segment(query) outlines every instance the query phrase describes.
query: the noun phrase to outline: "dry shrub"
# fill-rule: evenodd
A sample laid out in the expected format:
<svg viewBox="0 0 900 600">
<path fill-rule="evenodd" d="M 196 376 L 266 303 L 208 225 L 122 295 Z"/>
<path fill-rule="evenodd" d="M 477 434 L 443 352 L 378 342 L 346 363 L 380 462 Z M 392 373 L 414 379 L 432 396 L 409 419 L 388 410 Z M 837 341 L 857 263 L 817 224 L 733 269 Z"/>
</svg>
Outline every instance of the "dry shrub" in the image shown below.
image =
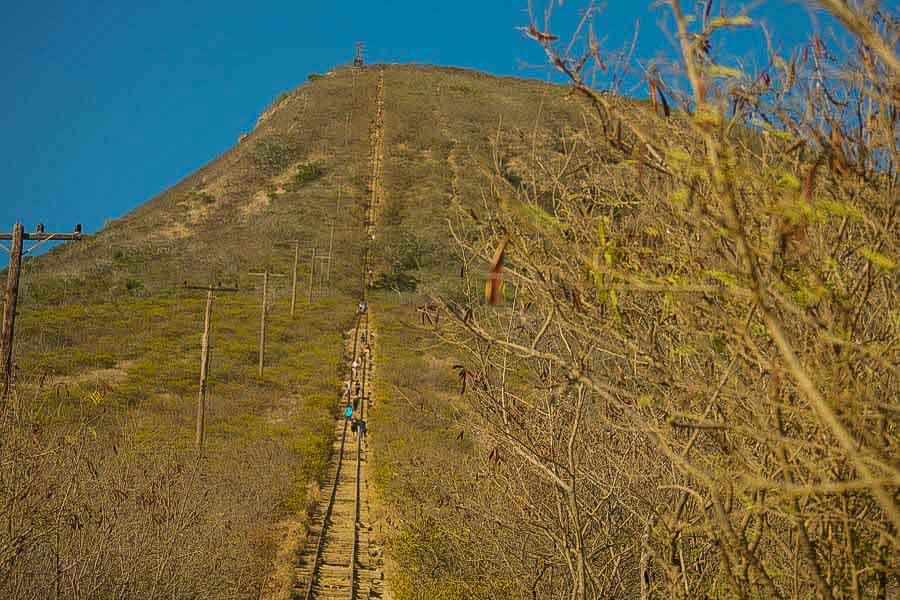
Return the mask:
<svg viewBox="0 0 900 600">
<path fill-rule="evenodd" d="M 220 447 L 199 458 L 187 439 L 173 438 L 162 444 L 150 443 L 124 412 L 108 423 L 98 416 L 64 424 L 53 420 L 58 408 L 30 397 L 17 399 L 5 407 L 0 421 L 3 443 L 0 453 L 0 496 L 4 526 L 0 541 L 0 596 L 25 600 L 52 598 L 241 598 L 256 597 L 276 550 L 268 527 L 283 510 L 279 501 L 289 496 L 297 458 L 290 450 L 268 441 L 251 441 L 238 450 Z"/>
<path fill-rule="evenodd" d="M 485 307 L 478 294 L 461 303 L 434 298 L 453 319 L 434 328 L 466 357 L 458 369 L 463 393 L 478 416 L 469 420 L 485 450 L 474 479 L 482 481 L 480 494 L 458 490 L 462 509 L 490 524 L 481 542 L 519 585 L 516 595 L 546 598 L 651 597 L 890 597 L 898 592 L 900 456 L 898 362 L 900 315 L 897 311 L 898 111 L 897 19 L 874 2 L 859 6 L 823 0 L 849 31 L 849 47 L 815 37 L 791 57 L 772 57 L 769 66 L 754 75 L 723 67 L 706 44 L 720 30 L 748 24 L 737 12 L 713 16 L 706 1 L 691 21 L 675 0 L 668 4 L 679 53 L 668 75 L 657 69 L 649 81 L 653 102 L 643 106 L 598 92 L 585 81 L 608 57 L 598 48 L 589 11 L 572 44 L 557 42 L 548 22 L 525 28 L 586 102 L 585 127 L 556 137 L 497 130 L 494 172 L 481 205 L 460 210 L 453 229 L 465 265 L 502 264 L 504 305 Z M 635 71 L 622 61 L 609 69 L 611 79 Z M 504 256 L 493 255 L 508 235 Z"/>
</svg>

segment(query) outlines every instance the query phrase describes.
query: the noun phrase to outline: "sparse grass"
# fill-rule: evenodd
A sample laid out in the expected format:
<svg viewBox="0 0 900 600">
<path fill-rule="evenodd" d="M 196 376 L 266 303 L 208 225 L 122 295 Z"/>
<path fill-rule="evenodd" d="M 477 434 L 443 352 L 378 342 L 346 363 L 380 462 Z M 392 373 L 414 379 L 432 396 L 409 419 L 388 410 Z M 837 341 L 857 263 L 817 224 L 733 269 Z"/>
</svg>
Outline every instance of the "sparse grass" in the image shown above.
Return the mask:
<svg viewBox="0 0 900 600">
<path fill-rule="evenodd" d="M 417 298 L 403 294 L 403 303 L 396 303 L 396 293 L 380 293 L 370 300 L 378 309 L 378 354 L 381 366 L 378 371 L 375 404 L 371 421 L 375 481 L 381 497 L 388 503 L 389 521 L 397 523 L 390 537 L 389 554 L 399 567 L 391 584 L 396 600 L 411 600 L 471 598 L 507 598 L 512 588 L 506 574 L 493 562 L 488 546 L 478 552 L 478 540 L 485 535 L 487 523 L 471 519 L 463 505 L 468 503 L 460 494 L 471 494 L 477 484 L 469 467 L 477 448 L 466 431 L 456 403 L 458 384 L 449 368 L 453 361 L 446 352 L 434 347 L 430 334 L 414 329 L 417 317 L 410 304 Z"/>
<path fill-rule="evenodd" d="M 368 174 L 368 132 L 377 68 L 360 70 L 354 88 L 345 70 L 303 86 L 303 94 L 281 95 L 247 141 L 99 234 L 27 262 L 17 352 L 22 393 L 4 421 L 6 493 L 19 520 L 4 542 L 26 539 L 32 513 L 48 539 L 3 562 L 8 590 L 43 597 L 59 580 L 55 559 L 80 568 L 110 558 L 82 583 L 133 597 L 255 597 L 273 548 L 266 529 L 280 514 L 307 510 L 307 483 L 325 469 L 339 377 L 340 333 L 348 324 L 359 284 L 360 224 Z M 389 551 L 399 568 L 393 586 L 399 598 L 529 598 L 534 590 L 558 590 L 574 535 L 551 486 L 505 447 L 496 403 L 496 366 L 502 359 L 495 343 L 455 355 L 413 326 L 428 293 L 479 310 L 485 258 L 495 248 L 498 224 L 552 234 L 559 207 L 570 207 L 562 233 L 515 254 L 518 261 L 553 255 L 553 269 L 531 277 L 547 283 L 547 294 L 515 323 L 506 308 L 477 313 L 499 332 L 512 323 L 534 331 L 537 308 L 552 305 L 579 323 L 585 301 L 600 323 L 572 344 L 581 364 L 626 387 L 628 406 L 659 417 L 654 432 L 672 433 L 684 417 L 699 417 L 736 346 L 744 358 L 767 352 L 774 339 L 757 317 L 740 330 L 708 327 L 713 311 L 737 307 L 726 297 L 747 280 L 719 264 L 735 250 L 725 230 L 700 239 L 693 232 L 699 218 L 684 192 L 635 167 L 640 161 L 603 141 L 603 126 L 585 115 L 586 102 L 559 86 L 428 67 L 386 66 L 386 200 L 375 250 L 379 290 L 371 301 L 379 316 L 379 387 L 371 427 L 376 482 L 396 524 Z M 622 568 L 609 594 L 629 596 L 639 587 L 638 558 L 652 545 L 656 591 L 683 589 L 673 547 L 685 550 L 710 595 L 728 597 L 730 572 L 746 578 L 750 567 L 742 554 L 734 564 L 720 561 L 707 503 L 688 503 L 689 524 L 653 520 L 647 515 L 672 508 L 672 487 L 694 485 L 690 475 L 674 479 L 668 463 L 650 452 L 607 401 L 589 404 L 589 435 L 578 447 L 591 478 L 578 489 L 613 485 L 603 501 L 618 506 L 586 530 L 604 551 L 594 557 L 602 574 Z M 287 321 L 285 288 L 275 287 L 266 376 L 255 376 L 258 294 L 248 289 L 216 300 L 207 453 L 197 462 L 191 450 L 203 298 L 178 291 L 182 281 L 250 284 L 245 271 L 265 267 L 289 273 L 292 254 L 274 247 L 276 240 L 306 238 L 326 248 L 326 223 L 338 215 L 333 272 L 337 294 Z M 573 372 L 524 360 L 508 365 L 506 389 L 529 401 L 518 423 L 539 462 L 560 470 L 574 392 L 553 395 Z M 867 212 L 878 208 L 863 194 L 850 201 L 829 190 L 806 212 L 794 202 L 773 202 L 752 219 L 758 226 L 784 213 L 794 225 L 804 215 L 818 227 L 846 221 L 848 235 L 865 238 Z M 832 279 L 820 286 L 809 267 L 774 263 L 773 288 L 809 319 L 833 319 L 846 312 Z M 854 278 L 862 273 L 877 300 L 897 292 L 891 256 L 867 246 L 844 257 Z M 619 119 L 653 131 L 663 140 L 684 142 L 687 116 L 660 119 L 646 102 L 608 97 Z M 725 415 L 761 418 L 753 408 L 766 399 L 756 366 L 724 389 Z M 690 274 L 707 293 L 694 301 L 677 289 L 647 301 L 643 292 L 611 292 L 624 274 L 681 283 Z M 694 452 L 724 475 L 733 474 L 723 447 L 737 447 L 746 430 L 717 433 L 724 415 L 717 415 Z M 727 507 L 752 544 L 767 521 L 757 517 L 773 496 L 736 494 L 726 485 Z M 274 179 L 296 164 L 304 165 L 279 199 L 248 217 L 240 209 L 261 190 L 275 197 Z M 745 180 L 789 201 L 797 185 L 783 172 L 745 172 Z M 182 239 L 163 238 L 158 233 L 185 220 L 184 198 L 208 208 Z M 487 362 L 480 389 L 472 378 L 464 398 L 453 366 L 477 364 Z M 763 566 L 782 582 L 791 579 L 772 540 Z M 125 364 L 123 378 L 107 385 L 89 373 Z M 598 272 L 568 280 L 580 251 Z M 846 494 L 849 507 L 871 520 L 878 513 L 856 495 Z M 822 541 L 843 526 L 834 520 L 817 520 L 814 534 Z M 615 356 L 595 350 L 632 326 Z M 846 376 L 829 370 L 841 360 L 816 363 L 835 388 Z M 877 435 L 897 437 L 889 404 Z M 778 407 L 793 414 L 803 403 L 786 390 Z M 67 388 L 38 385 L 50 373 L 72 379 Z M 867 536 L 851 555 L 881 551 Z M 896 559 L 887 554 L 876 572 L 895 573 Z M 871 325 L 897 328 L 896 310 Z M 862 410 L 852 397 L 837 397 L 842 410 Z M 787 533 L 793 521 L 783 513 L 774 530 Z M 814 313 L 834 293 L 836 311 Z M 672 378 L 661 377 L 654 364 L 673 365 Z M 831 557 L 826 572 L 840 574 L 842 560 Z M 190 194 L 215 189 L 214 204 Z M 350 140 L 340 124 L 352 108 Z M 687 152 L 687 168 L 705 173 Z M 676 404 L 665 404 L 673 389 L 681 390 Z M 867 367 L 852 371 L 852 378 L 869 377 Z M 565 345 L 552 330 L 553 352 Z M 508 285 L 502 295 L 510 305 L 515 290 Z M 70 496 L 58 493 L 75 480 Z"/>
<path fill-rule="evenodd" d="M 256 598 L 274 552 L 269 528 L 287 513 L 307 514 L 309 483 L 321 476 L 330 452 L 331 412 L 339 393 L 338 362 L 343 353 L 342 334 L 353 316 L 361 244 L 355 237 L 362 211 L 371 75 L 361 76 L 357 95 L 347 94 L 351 79 L 326 78 L 307 85 L 302 95 L 285 94 L 271 107 L 267 119 L 240 145 L 97 234 L 26 261 L 20 297 L 16 353 L 18 396 L 3 418 L 3 456 L 2 482 L 21 482 L 21 494 L 6 486 L 2 496 L 9 526 L 0 544 L 19 544 L 21 551 L 0 557 L 3 597 L 30 598 L 61 597 Z M 259 308 L 258 283 L 245 272 L 262 268 L 290 273 L 293 253 L 273 245 L 278 240 L 304 238 L 328 247 L 328 231 L 320 225 L 335 218 L 334 296 L 304 305 L 307 264 L 301 262 L 298 319 L 287 319 L 288 291 L 282 280 L 272 285 L 266 372 L 261 380 L 256 373 Z M 220 295 L 214 307 L 206 453 L 199 463 L 192 449 L 204 300 L 203 293 L 183 292 L 182 282 L 240 284 L 241 293 Z M 273 178 L 295 163 L 309 165 L 301 173 L 302 184 L 286 191 L 264 209 L 249 214 L 241 208 L 261 190 L 274 192 Z M 353 109 L 349 147 L 344 127 L 331 127 Z M 170 512 L 147 510 L 148 497 Z M 339 185 L 344 187 L 341 212 L 336 211 Z M 77 528 L 62 525 L 77 517 Z M 65 574 L 56 573 L 56 555 Z"/>
<path fill-rule="evenodd" d="M 300 310 L 297 321 L 288 319 L 284 299 L 274 305 L 270 318 L 269 367 L 263 380 L 256 375 L 257 321 L 246 316 L 254 313 L 255 293 L 220 297 L 214 312 L 213 355 L 205 453 L 199 461 L 193 448 L 202 299 L 125 299 L 117 303 L 82 307 L 58 306 L 22 314 L 22 338 L 36 341 L 19 347 L 20 380 L 36 382 L 19 390 L 13 408 L 4 421 L 4 439 L 16 439 L 26 429 L 39 427 L 40 437 L 33 440 L 64 468 L 58 471 L 41 458 L 41 481 L 33 481 L 6 507 L 15 531 L 32 520 L 61 515 L 80 524 L 49 546 L 61 555 L 64 569 L 77 572 L 95 558 L 105 563 L 77 585 L 96 585 L 100 595 L 110 594 L 131 577 L 130 594 L 148 597 L 177 596 L 255 597 L 275 552 L 266 530 L 284 514 L 305 514 L 309 483 L 321 477 L 328 459 L 334 411 L 339 391 L 339 360 L 343 353 L 342 333 L 352 320 L 353 304 L 350 299 L 332 299 Z M 10 598 L 45 598 L 56 586 L 49 555 L 34 548 L 4 565 L 11 575 L 2 588 Z M 144 541 L 137 556 L 115 542 L 104 548 L 101 539 L 154 530 L 160 534 Z M 127 363 L 121 382 L 107 382 L 89 373 Z M 174 562 L 160 554 L 173 539 L 192 558 Z M 147 503 L 183 503 L 188 512 L 147 512 Z M 88 505 L 93 516 L 116 512 L 113 522 L 88 518 L 83 511 Z M 39 373 L 79 377 L 56 385 Z M 37 509 L 30 499 L 48 495 L 55 500 Z M 68 481 L 75 485 L 65 497 L 53 495 Z M 165 572 L 165 581 L 153 581 L 151 569 Z M 96 554 L 77 550 L 84 544 L 97 547 Z M 152 499 L 140 495 L 147 485 L 154 491 Z M 6 477 L 23 477 L 22 471 L 6 471 Z M 116 490 L 124 490 L 128 499 L 123 504 Z"/>
</svg>

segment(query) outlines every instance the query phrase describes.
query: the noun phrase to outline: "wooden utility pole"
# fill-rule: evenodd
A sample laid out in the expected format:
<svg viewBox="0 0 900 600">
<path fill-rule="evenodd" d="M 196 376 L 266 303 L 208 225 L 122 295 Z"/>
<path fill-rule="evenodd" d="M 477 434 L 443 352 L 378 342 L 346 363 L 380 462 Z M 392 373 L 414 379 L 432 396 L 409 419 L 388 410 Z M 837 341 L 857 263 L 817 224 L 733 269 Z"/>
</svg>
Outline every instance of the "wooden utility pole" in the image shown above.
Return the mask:
<svg viewBox="0 0 900 600">
<path fill-rule="evenodd" d="M 295 244 L 294 248 L 295 252 L 293 267 L 292 290 L 290 316 L 293 320 L 295 316 L 296 298 L 297 276 L 299 261 L 299 244 Z"/>
<path fill-rule="evenodd" d="M 207 291 L 207 299 L 205 312 L 204 327 L 201 343 L 201 353 L 200 386 L 198 398 L 195 439 L 195 445 L 198 450 L 202 450 L 205 434 L 205 418 L 208 399 L 208 381 L 210 358 L 210 336 L 212 309 L 215 292 L 238 292 L 238 287 L 228 288 L 218 286 L 190 286 L 185 281 L 184 289 L 201 290 Z"/>
<path fill-rule="evenodd" d="M 309 285 L 308 288 L 308 303 L 311 304 L 313 298 L 314 276 L 315 268 L 316 254 L 317 248 L 313 246 L 312 251 L 310 265 Z"/>
<path fill-rule="evenodd" d="M 271 273 L 267 270 L 260 272 L 251 272 L 248 274 L 263 277 L 262 301 L 261 318 L 259 349 L 259 360 L 258 367 L 259 377 L 263 376 L 266 341 L 266 321 L 268 309 L 268 287 L 269 277 L 286 277 L 287 275 L 283 274 Z"/>
<path fill-rule="evenodd" d="M 297 289 L 298 271 L 300 255 L 300 250 L 301 244 L 306 244 L 311 243 L 307 240 L 288 240 L 275 244 L 278 246 L 288 246 L 294 248 L 294 257 L 292 283 L 291 308 L 290 315 L 292 319 L 295 317 Z"/>
<path fill-rule="evenodd" d="M 6 398 L 10 392 L 12 381 L 12 359 L 16 313 L 22 261 L 23 256 L 48 241 L 58 241 L 81 240 L 81 225 L 76 225 L 74 233 L 68 234 L 45 233 L 43 224 L 39 224 L 35 233 L 26 233 L 22 224 L 17 222 L 12 234 L 0 234 L 0 240 L 12 240 L 11 248 L 1 243 L 0 246 L 10 254 L 10 260 L 5 297 L 2 325 L 0 332 L 0 363 L 2 363 L 4 388 L 2 398 Z M 38 242 L 26 250 L 23 243 L 27 240 L 34 240 Z"/>
<path fill-rule="evenodd" d="M 318 298 L 325 295 L 324 289 L 326 282 L 326 267 L 330 270 L 330 266 L 331 255 L 325 255 L 317 254 L 317 249 L 313 248 L 311 259 L 309 290 L 308 294 L 310 304 L 313 298 Z M 327 263 L 317 268 L 317 262 Z"/>
<path fill-rule="evenodd" d="M 335 229 L 335 221 L 336 220 L 332 219 L 330 234 L 329 245 L 329 249 L 326 275 L 325 279 L 326 283 L 330 286 L 330 280 L 331 268 L 333 253 L 333 249 Z"/>
</svg>

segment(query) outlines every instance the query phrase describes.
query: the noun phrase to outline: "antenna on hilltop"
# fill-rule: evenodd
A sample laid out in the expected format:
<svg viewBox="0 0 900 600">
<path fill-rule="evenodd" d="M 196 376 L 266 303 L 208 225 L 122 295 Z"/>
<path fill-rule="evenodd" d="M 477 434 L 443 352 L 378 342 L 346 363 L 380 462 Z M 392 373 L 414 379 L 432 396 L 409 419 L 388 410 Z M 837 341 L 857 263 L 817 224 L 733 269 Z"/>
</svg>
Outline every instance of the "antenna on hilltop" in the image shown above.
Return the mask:
<svg viewBox="0 0 900 600">
<path fill-rule="evenodd" d="M 356 42 L 356 54 L 353 63 L 353 67 L 364 67 L 364 62 L 363 57 L 364 45 L 362 42 Z"/>
</svg>

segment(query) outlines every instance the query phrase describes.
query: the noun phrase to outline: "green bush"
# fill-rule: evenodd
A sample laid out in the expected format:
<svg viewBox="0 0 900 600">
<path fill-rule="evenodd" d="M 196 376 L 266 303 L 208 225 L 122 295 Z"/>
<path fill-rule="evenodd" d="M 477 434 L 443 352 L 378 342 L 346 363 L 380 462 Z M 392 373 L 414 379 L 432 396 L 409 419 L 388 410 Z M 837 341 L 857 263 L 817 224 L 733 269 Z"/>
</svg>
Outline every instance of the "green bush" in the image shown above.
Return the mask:
<svg viewBox="0 0 900 600">
<path fill-rule="evenodd" d="M 323 175 L 324 171 L 318 164 L 312 163 L 306 163 L 299 166 L 298 165 L 297 172 L 294 177 L 294 182 L 295 186 L 299 186 L 317 179 Z"/>
<path fill-rule="evenodd" d="M 415 291 L 420 282 L 416 277 L 407 272 L 400 272 L 394 271 L 389 273 L 382 273 L 375 282 L 373 288 L 377 289 L 406 292 Z"/>
</svg>

